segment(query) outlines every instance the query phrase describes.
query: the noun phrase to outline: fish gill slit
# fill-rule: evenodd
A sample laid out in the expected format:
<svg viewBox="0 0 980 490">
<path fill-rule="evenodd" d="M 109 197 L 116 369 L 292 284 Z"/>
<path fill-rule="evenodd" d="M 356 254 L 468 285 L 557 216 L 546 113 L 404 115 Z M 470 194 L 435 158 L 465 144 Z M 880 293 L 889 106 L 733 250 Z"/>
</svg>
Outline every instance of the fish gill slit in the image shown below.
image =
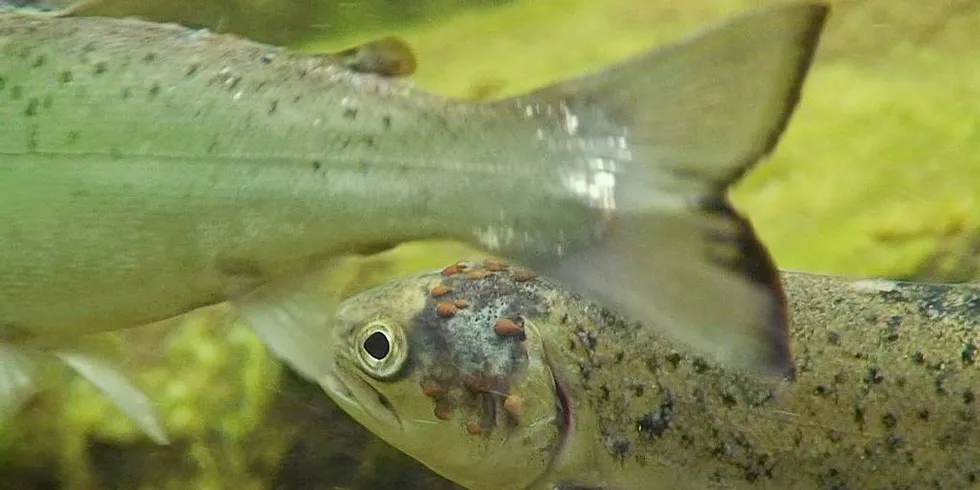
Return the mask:
<svg viewBox="0 0 980 490">
<path fill-rule="evenodd" d="M 558 425 L 558 446 L 555 453 L 561 453 L 565 447 L 567 447 L 568 440 L 572 433 L 573 415 L 571 407 L 571 400 L 569 392 L 563 382 L 556 377 L 553 378 L 556 396 L 556 418 Z"/>
<path fill-rule="evenodd" d="M 375 393 L 377 397 L 378 401 L 384 409 L 388 411 L 395 419 L 398 422 L 399 426 L 403 426 L 403 423 L 400 417 L 388 398 L 381 393 L 376 391 Z"/>
</svg>

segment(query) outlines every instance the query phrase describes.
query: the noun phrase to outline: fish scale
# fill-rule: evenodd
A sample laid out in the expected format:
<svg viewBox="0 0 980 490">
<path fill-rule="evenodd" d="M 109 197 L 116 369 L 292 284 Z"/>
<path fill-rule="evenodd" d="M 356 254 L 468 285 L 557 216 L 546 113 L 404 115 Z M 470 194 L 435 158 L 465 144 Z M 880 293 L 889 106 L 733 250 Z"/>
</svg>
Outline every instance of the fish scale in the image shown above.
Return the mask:
<svg viewBox="0 0 980 490">
<path fill-rule="evenodd" d="M 450 480 L 472 490 L 500 488 L 645 490 L 878 488 L 887 489 L 928 488 L 962 490 L 975 487 L 980 476 L 980 457 L 977 394 L 980 287 L 971 284 L 947 285 L 855 280 L 823 275 L 785 272 L 783 276 L 796 322 L 791 337 L 795 358 L 793 374 L 782 380 L 760 380 L 695 354 L 667 337 L 595 304 L 543 277 L 527 278 L 511 267 L 473 280 L 454 265 L 443 271 L 433 271 L 381 285 L 346 300 L 337 317 L 329 355 L 336 364 L 324 373 L 321 384 L 344 410 L 378 436 Z M 412 437 L 412 429 L 392 426 L 372 414 L 388 410 L 397 416 L 427 404 L 427 395 L 410 382 L 417 365 L 405 364 L 401 379 L 374 379 L 370 370 L 343 354 L 360 348 L 349 336 L 368 321 L 383 322 L 394 337 L 408 331 L 408 349 L 414 357 L 441 356 L 491 362 L 504 347 L 487 340 L 500 317 L 521 317 L 529 336 L 523 342 L 529 368 L 511 375 L 507 382 L 523 386 L 521 402 L 541 410 L 551 401 L 554 417 L 534 419 L 560 433 L 554 447 L 527 447 L 515 441 L 487 450 L 482 432 L 472 432 L 452 418 L 425 423 L 425 437 Z M 459 318 L 452 337 L 469 341 L 433 344 L 411 332 L 445 329 L 446 317 L 432 313 L 446 295 L 432 296 L 433 286 L 461 292 L 475 310 Z M 370 388 L 351 396 L 338 390 L 355 370 Z M 373 401 L 379 395 L 393 401 L 383 408 Z M 495 460 L 495 451 L 509 451 L 511 458 Z M 514 483 L 513 474 L 525 475 L 522 484 Z M 468 408 L 460 405 L 455 413 L 466 415 Z"/>
<path fill-rule="evenodd" d="M 796 3 L 761 9 L 596 71 L 509 99 L 485 103 L 448 99 L 417 89 L 402 76 L 413 68 L 392 44 L 325 55 L 298 53 L 225 34 L 136 20 L 72 16 L 73 11 L 0 13 L 0 313 L 0 359 L 4 407 L 19 407 L 32 391 L 35 364 L 52 355 L 92 381 L 158 442 L 166 439 L 146 398 L 112 367 L 103 349 L 83 334 L 134 327 L 228 300 L 275 355 L 307 379 L 318 381 L 329 362 L 317 348 L 329 337 L 332 317 L 310 283 L 353 254 L 369 253 L 415 239 L 453 239 L 517 261 L 720 362 L 763 376 L 779 375 L 790 365 L 787 335 L 789 316 L 774 262 L 748 222 L 729 203 L 726 190 L 775 147 L 797 103 L 829 8 L 821 3 Z"/>
</svg>

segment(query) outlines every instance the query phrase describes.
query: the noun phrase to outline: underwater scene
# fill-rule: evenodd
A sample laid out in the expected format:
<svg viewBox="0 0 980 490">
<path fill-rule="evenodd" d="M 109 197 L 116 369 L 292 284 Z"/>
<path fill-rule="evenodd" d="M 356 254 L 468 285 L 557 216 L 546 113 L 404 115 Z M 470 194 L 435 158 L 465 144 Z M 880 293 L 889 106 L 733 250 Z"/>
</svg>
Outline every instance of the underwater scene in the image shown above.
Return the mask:
<svg viewBox="0 0 980 490">
<path fill-rule="evenodd" d="M 0 489 L 75 490 L 122 489 L 386 490 L 391 489 L 965 489 L 980 486 L 980 234 L 980 5 L 972 0 L 833 0 L 818 2 L 759 0 L 214 0 L 6 0 L 0 8 Z"/>
</svg>

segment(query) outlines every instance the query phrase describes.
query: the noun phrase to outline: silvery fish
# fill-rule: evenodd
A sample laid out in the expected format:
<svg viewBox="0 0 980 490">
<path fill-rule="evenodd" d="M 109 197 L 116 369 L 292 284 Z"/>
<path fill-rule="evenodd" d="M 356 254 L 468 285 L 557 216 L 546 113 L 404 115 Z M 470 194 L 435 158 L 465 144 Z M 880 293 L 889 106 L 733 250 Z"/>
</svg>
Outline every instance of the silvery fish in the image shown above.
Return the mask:
<svg viewBox="0 0 980 490">
<path fill-rule="evenodd" d="M 310 380 L 323 373 L 322 347 L 331 332 L 315 328 L 293 328 L 292 311 L 310 297 L 322 307 L 325 298 L 309 294 L 310 280 L 347 255 L 377 251 L 405 241 L 437 237 L 471 244 L 543 271 L 569 287 L 673 337 L 714 360 L 754 372 L 782 372 L 789 364 L 786 301 L 772 261 L 747 221 L 730 206 L 725 191 L 775 146 L 797 103 L 829 7 L 819 2 L 768 7 L 600 71 L 514 98 L 487 103 L 452 100 L 422 92 L 401 78 L 349 68 L 351 58 L 301 54 L 228 35 L 140 21 L 21 13 L 0 14 L 0 410 L 10 414 L 34 389 L 40 357 L 53 353 L 97 385 L 157 441 L 166 440 L 147 399 L 79 335 L 146 324 L 226 300 L 233 301 L 273 353 Z"/>
<path fill-rule="evenodd" d="M 333 340 L 322 347 L 329 367 L 321 373 L 320 384 L 339 406 L 376 435 L 450 480 L 471 490 L 514 489 L 693 490 L 718 489 L 965 489 L 980 486 L 980 414 L 977 358 L 980 341 L 980 285 L 938 285 L 852 280 L 788 272 L 784 277 L 795 319 L 791 342 L 797 355 L 792 376 L 779 383 L 748 376 L 696 354 L 653 329 L 625 321 L 616 314 L 524 269 L 490 259 L 482 263 L 457 263 L 442 270 L 390 282 L 347 299 L 334 318 Z M 306 303 L 303 311 L 310 319 L 319 317 L 315 302 Z"/>
</svg>

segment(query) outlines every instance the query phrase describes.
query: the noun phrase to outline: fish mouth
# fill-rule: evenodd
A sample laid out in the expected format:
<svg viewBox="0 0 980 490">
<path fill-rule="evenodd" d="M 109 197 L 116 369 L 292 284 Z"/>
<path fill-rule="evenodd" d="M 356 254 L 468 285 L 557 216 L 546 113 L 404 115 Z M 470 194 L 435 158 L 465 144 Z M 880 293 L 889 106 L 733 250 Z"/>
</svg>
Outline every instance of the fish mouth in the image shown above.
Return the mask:
<svg viewBox="0 0 980 490">
<path fill-rule="evenodd" d="M 394 423 L 399 429 L 403 429 L 403 423 L 389 399 L 365 379 L 365 375 L 356 369 L 348 369 L 341 363 L 334 363 L 335 369 L 328 375 L 321 379 L 321 385 L 331 396 L 338 405 L 359 422 L 366 425 L 363 419 L 365 416 L 375 421 L 373 425 L 388 428 Z M 373 410 L 378 406 L 383 410 Z"/>
</svg>

